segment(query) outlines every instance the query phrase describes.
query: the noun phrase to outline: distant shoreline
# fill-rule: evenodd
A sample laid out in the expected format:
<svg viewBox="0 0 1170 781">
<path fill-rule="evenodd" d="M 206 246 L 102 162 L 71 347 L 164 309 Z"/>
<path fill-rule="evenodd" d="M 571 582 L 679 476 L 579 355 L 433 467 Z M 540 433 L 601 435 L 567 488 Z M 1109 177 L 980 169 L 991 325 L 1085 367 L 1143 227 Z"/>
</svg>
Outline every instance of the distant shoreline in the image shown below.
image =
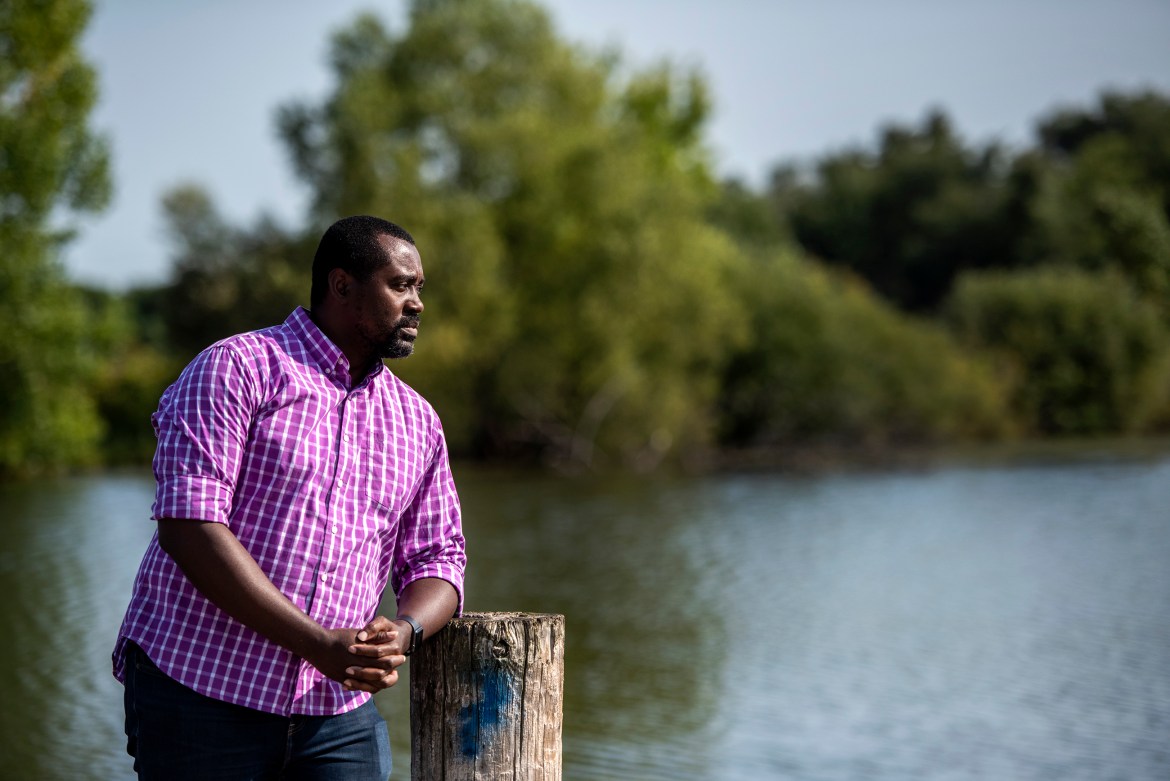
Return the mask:
<svg viewBox="0 0 1170 781">
<path fill-rule="evenodd" d="M 1101 437 L 1097 438 L 1056 438 L 931 445 L 886 445 L 840 444 L 715 450 L 687 466 L 695 471 L 723 473 L 744 472 L 773 472 L 803 474 L 842 472 L 900 470 L 927 470 L 941 467 L 1062 464 L 1073 462 L 1156 460 L 1170 457 L 1170 437 Z"/>
</svg>

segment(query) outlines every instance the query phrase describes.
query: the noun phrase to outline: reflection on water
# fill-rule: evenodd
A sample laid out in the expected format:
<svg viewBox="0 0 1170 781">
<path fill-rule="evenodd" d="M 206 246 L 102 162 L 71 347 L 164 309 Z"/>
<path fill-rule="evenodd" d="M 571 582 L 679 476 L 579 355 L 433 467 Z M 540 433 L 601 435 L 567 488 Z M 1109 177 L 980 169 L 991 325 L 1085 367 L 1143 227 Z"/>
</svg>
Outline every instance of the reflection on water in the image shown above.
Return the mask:
<svg viewBox="0 0 1170 781">
<path fill-rule="evenodd" d="M 718 476 L 687 480 L 618 478 L 575 480 L 459 469 L 470 555 L 467 609 L 559 612 L 567 615 L 565 769 L 566 779 L 1166 779 L 1170 765 L 1170 462 L 1096 459 L 1038 465 L 951 467 L 920 472 L 809 477 Z M 121 735 L 121 688 L 109 675 L 108 655 L 139 557 L 154 526 L 146 519 L 154 486 L 146 473 L 0 486 L 4 531 L 0 570 L 7 641 L 0 652 L 0 778 L 130 778 Z M 406 685 L 378 697 L 391 726 L 398 779 L 409 778 Z"/>
<path fill-rule="evenodd" d="M 4 533 L 0 556 L 0 588 L 5 642 L 0 645 L 0 686 L 5 707 L 0 708 L 0 779 L 130 778 L 121 731 L 121 686 L 110 676 L 110 639 L 120 622 L 139 557 L 153 529 L 147 518 L 154 485 L 138 476 L 106 476 L 68 480 L 42 481 L 0 486 Z"/>
</svg>

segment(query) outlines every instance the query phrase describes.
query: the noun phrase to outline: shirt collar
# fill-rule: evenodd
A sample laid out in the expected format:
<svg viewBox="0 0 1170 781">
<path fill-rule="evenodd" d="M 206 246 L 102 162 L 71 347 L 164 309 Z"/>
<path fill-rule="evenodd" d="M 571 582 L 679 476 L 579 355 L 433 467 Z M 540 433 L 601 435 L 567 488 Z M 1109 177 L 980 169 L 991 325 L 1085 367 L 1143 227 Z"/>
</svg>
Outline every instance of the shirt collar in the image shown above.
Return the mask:
<svg viewBox="0 0 1170 781">
<path fill-rule="evenodd" d="M 346 356 L 319 328 L 312 320 L 309 312 L 302 307 L 298 307 L 285 319 L 285 324 L 304 346 L 311 360 L 315 362 L 323 373 L 340 379 L 344 385 L 348 386 L 350 365 Z M 385 368 L 382 362 L 378 361 L 371 372 L 363 380 L 360 385 L 381 373 Z"/>
</svg>

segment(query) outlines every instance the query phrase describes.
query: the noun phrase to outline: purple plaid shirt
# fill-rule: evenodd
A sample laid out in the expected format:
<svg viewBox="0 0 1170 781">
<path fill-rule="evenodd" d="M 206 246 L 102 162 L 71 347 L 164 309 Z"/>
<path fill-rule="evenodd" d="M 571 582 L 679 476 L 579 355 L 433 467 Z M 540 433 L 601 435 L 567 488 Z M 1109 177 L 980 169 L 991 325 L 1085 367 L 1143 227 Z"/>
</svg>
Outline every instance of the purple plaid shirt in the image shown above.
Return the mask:
<svg viewBox="0 0 1170 781">
<path fill-rule="evenodd" d="M 227 524 L 279 590 L 325 628 L 361 627 L 374 617 L 388 580 L 396 595 L 411 581 L 432 576 L 448 580 L 462 597 L 465 558 L 459 505 L 439 419 L 428 403 L 380 363 L 358 386 L 349 389 L 349 364 L 340 350 L 316 327 L 305 310 L 298 309 L 280 326 L 228 338 L 202 352 L 164 394 L 152 420 L 159 440 L 153 466 L 158 485 L 152 518 L 196 519 Z M 113 655 L 115 677 L 124 681 L 125 645 L 131 639 L 170 677 L 206 696 L 275 714 L 333 715 L 350 711 L 370 699 L 367 693 L 349 692 L 300 658 L 230 618 L 196 591 L 154 536 L 145 552 Z"/>
</svg>

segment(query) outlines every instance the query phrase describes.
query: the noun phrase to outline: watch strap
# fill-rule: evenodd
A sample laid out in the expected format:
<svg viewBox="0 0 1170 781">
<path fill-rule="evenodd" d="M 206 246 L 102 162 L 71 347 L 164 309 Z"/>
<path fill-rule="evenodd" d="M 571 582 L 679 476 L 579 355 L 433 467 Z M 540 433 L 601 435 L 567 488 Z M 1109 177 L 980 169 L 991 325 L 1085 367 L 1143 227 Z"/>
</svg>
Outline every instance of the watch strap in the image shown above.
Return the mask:
<svg viewBox="0 0 1170 781">
<path fill-rule="evenodd" d="M 407 622 L 412 628 L 412 635 L 410 645 L 403 653 L 408 656 L 414 653 L 421 645 L 423 638 L 424 630 L 421 624 L 415 619 L 408 615 L 398 615 L 395 620 Z"/>
</svg>

